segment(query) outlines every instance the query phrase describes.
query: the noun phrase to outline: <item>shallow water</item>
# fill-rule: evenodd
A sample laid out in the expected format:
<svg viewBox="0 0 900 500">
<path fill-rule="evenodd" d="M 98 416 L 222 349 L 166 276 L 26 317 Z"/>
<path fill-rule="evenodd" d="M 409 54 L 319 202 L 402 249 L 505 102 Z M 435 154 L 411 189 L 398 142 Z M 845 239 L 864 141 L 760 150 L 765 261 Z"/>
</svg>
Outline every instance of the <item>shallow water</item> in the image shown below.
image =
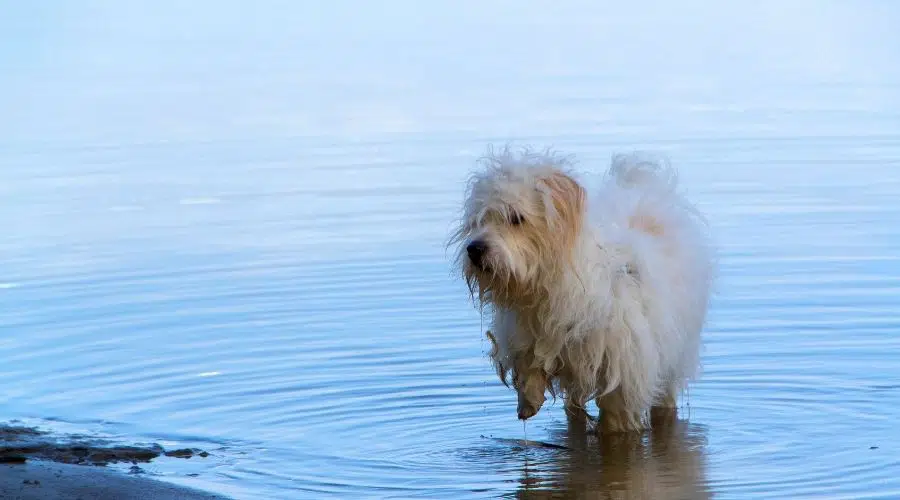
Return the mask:
<svg viewBox="0 0 900 500">
<path fill-rule="evenodd" d="M 900 34 L 900 6 L 887 2 L 758 2 L 747 8 L 694 2 L 644 8 L 582 2 L 552 7 L 535 2 L 407 2 L 310 3 L 158 2 L 141 8 L 108 1 L 52 8 L 17 4 L 2 17 L 0 47 L 0 228 L 0 420 L 19 418 L 65 433 L 72 429 L 128 440 L 201 447 L 213 454 L 204 460 L 165 460 L 143 468 L 164 478 L 244 498 L 443 498 L 579 496 L 587 498 L 900 498 L 900 362 Z M 547 407 L 524 428 L 515 418 L 515 397 L 491 373 L 480 317 L 452 272 L 443 244 L 460 207 L 464 178 L 486 145 L 510 140 L 554 147 L 577 155 L 584 173 L 600 173 L 612 153 L 639 148 L 665 152 L 681 170 L 683 184 L 711 221 L 721 246 L 721 275 L 707 330 L 703 380 L 691 387 L 678 424 L 656 430 L 639 441 L 594 440 L 567 432 L 561 404 Z"/>
</svg>

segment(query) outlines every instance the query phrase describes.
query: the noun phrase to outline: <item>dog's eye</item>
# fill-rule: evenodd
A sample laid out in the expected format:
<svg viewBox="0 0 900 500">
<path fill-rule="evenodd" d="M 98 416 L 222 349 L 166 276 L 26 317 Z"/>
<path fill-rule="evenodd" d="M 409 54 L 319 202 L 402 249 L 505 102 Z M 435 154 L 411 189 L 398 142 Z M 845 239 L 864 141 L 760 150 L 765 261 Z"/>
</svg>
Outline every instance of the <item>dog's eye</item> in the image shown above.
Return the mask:
<svg viewBox="0 0 900 500">
<path fill-rule="evenodd" d="M 523 218 L 519 213 L 515 212 L 511 212 L 509 215 L 509 221 L 510 225 L 516 226 L 521 224 L 523 222 Z"/>
</svg>

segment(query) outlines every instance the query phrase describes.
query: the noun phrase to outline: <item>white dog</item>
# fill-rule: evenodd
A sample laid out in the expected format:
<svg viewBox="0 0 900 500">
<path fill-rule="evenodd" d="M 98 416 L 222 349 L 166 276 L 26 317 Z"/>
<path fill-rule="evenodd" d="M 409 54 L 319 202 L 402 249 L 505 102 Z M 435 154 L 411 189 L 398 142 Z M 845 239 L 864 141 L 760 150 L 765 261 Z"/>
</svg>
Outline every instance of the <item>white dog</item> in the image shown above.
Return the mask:
<svg viewBox="0 0 900 500">
<path fill-rule="evenodd" d="M 506 149 L 486 156 L 483 171 L 474 175 L 468 188 L 463 220 L 450 243 L 459 246 L 458 264 L 474 297 L 492 312 L 491 356 L 504 385 L 510 372 L 518 397 L 518 418 L 525 420 L 538 413 L 545 400 L 545 389 L 564 396 L 567 412 L 584 414 L 584 405 L 593 398 L 602 411 L 600 429 L 607 433 L 645 429 L 647 409 L 675 409 L 677 397 L 698 371 L 701 331 L 704 325 L 714 271 L 714 256 L 703 217 L 676 191 L 676 173 L 666 163 L 643 160 L 636 156 L 616 156 L 595 197 L 588 202 L 585 190 L 568 171 L 569 161 L 551 153 L 513 152 Z"/>
</svg>

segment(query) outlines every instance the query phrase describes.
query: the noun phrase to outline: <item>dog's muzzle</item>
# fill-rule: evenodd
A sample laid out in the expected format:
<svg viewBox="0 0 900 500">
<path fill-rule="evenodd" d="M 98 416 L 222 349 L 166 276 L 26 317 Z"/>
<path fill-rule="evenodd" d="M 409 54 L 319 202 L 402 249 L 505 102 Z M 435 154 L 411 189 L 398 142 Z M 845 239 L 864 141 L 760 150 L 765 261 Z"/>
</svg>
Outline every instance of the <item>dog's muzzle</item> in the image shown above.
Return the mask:
<svg viewBox="0 0 900 500">
<path fill-rule="evenodd" d="M 467 245 L 466 250 L 467 255 L 471 263 L 480 270 L 483 269 L 483 260 L 488 248 L 487 244 L 481 240 L 474 240 Z"/>
</svg>

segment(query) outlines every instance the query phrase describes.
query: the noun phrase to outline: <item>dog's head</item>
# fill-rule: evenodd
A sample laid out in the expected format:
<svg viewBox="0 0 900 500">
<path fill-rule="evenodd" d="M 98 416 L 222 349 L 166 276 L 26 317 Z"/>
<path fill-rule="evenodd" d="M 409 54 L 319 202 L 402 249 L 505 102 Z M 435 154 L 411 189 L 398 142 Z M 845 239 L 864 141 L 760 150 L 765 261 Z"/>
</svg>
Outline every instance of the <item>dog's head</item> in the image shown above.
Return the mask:
<svg viewBox="0 0 900 500">
<path fill-rule="evenodd" d="M 567 159 L 547 154 L 522 153 L 513 155 L 508 149 L 496 154 L 489 154 L 483 161 L 483 169 L 472 177 L 469 184 L 463 217 L 460 226 L 451 239 L 451 243 L 458 245 L 458 263 L 471 291 L 480 301 L 509 306 L 528 304 L 557 278 L 562 265 L 569 261 L 583 224 L 585 199 L 584 189 L 566 172 Z"/>
</svg>

